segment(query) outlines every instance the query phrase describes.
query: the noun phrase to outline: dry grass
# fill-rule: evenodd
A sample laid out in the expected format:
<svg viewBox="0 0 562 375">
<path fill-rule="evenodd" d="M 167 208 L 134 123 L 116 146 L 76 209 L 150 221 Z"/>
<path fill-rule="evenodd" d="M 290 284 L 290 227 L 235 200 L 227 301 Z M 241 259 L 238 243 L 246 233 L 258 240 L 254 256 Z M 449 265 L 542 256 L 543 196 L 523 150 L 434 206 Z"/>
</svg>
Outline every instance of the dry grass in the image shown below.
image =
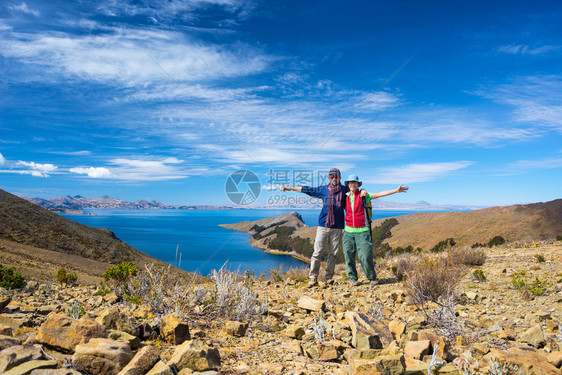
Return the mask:
<svg viewBox="0 0 562 375">
<path fill-rule="evenodd" d="M 481 247 L 473 248 L 466 246 L 461 247 L 453 247 L 448 250 L 448 255 L 451 261 L 452 262 L 468 266 L 480 266 L 484 264 L 487 258 L 486 249 Z"/>
<path fill-rule="evenodd" d="M 466 272 L 465 267 L 457 263 L 452 262 L 448 256 L 425 256 L 411 270 L 407 272 L 407 278 L 405 284 L 408 295 L 417 306 L 421 307 L 427 302 L 437 302 L 441 299 L 446 299 L 453 295 L 455 288 Z"/>
</svg>

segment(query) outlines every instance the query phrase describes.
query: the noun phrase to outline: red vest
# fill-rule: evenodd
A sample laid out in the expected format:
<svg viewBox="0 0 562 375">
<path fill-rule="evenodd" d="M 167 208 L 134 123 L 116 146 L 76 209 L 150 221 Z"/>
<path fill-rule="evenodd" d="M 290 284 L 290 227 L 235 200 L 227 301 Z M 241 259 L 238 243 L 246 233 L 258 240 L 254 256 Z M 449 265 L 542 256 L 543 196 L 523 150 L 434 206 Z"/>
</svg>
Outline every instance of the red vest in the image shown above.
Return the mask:
<svg viewBox="0 0 562 375">
<path fill-rule="evenodd" d="M 351 204 L 351 200 L 349 196 L 346 196 L 346 210 L 345 221 L 347 226 L 355 228 L 361 228 L 367 226 L 366 221 L 366 216 L 362 198 L 360 195 L 360 189 L 355 190 L 353 208 Z M 351 191 L 349 194 L 353 194 Z"/>
</svg>

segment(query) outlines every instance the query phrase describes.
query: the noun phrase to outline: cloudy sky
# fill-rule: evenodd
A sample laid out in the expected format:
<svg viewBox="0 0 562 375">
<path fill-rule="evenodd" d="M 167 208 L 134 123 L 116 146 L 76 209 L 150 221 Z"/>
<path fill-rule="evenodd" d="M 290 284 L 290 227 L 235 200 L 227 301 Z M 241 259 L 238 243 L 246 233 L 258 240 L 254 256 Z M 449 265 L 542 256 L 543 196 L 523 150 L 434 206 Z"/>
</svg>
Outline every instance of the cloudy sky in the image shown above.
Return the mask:
<svg viewBox="0 0 562 375">
<path fill-rule="evenodd" d="M 265 191 L 269 185 L 319 183 L 318 175 L 337 165 L 345 176 L 355 172 L 369 191 L 381 191 L 408 183 L 410 193 L 386 199 L 404 202 L 427 201 L 434 204 L 505 205 L 562 198 L 562 3 L 554 1 L 358 1 L 160 0 L 60 1 L 4 0 L 0 6 L 0 188 L 18 195 L 48 198 L 65 195 L 93 197 L 108 195 L 128 200 L 154 199 L 173 204 L 213 204 L 230 203 L 224 189 L 228 176 L 239 169 L 255 172 L 264 188 L 258 201 L 266 201 L 272 192 Z"/>
</svg>

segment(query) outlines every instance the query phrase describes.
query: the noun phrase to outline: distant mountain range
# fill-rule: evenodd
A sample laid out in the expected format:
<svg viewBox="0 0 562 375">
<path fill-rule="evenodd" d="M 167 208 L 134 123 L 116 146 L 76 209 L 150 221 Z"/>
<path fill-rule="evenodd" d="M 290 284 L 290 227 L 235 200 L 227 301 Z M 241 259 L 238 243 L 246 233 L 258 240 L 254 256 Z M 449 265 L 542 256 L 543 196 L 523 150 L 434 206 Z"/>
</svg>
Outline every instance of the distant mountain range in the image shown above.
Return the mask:
<svg viewBox="0 0 562 375">
<path fill-rule="evenodd" d="M 161 267 L 168 267 L 167 263 L 142 253 L 116 237 L 114 233 L 107 229 L 91 227 L 74 222 L 0 189 L 0 258 L 2 266 L 13 266 L 22 267 L 25 274 L 40 278 L 53 279 L 59 267 L 65 267 L 72 272 L 77 272 L 85 277 L 100 277 L 107 266 L 127 261 L 133 262 L 140 267 L 144 265 L 153 263 Z M 68 198 L 67 203 L 86 198 Z M 72 208 L 80 208 L 75 204 Z M 185 272 L 176 270 L 182 274 Z"/>
<path fill-rule="evenodd" d="M 550 202 L 519 205 L 493 207 L 465 212 L 422 212 L 374 220 L 372 224 L 373 228 L 380 225 L 388 219 L 393 219 L 397 220 L 397 225 L 392 227 L 390 235 L 384 242 L 394 248 L 412 246 L 428 250 L 443 240 L 452 237 L 459 246 L 470 246 L 476 243 L 486 243 L 495 236 L 501 236 L 506 240 L 510 242 L 554 239 L 562 235 L 562 198 Z M 316 227 L 308 227 L 302 221 L 300 215 L 296 212 L 291 212 L 272 218 L 262 219 L 255 221 L 245 221 L 238 223 L 220 225 L 226 228 L 254 234 L 254 226 L 266 227 L 271 231 L 272 224 L 282 222 L 284 226 L 291 226 L 296 228 L 290 237 L 308 239 L 313 243 L 316 233 Z M 272 233 L 264 231 L 261 240 L 250 239 L 253 246 L 269 250 L 267 243 L 269 237 Z"/>
<path fill-rule="evenodd" d="M 66 196 L 50 199 L 21 197 L 24 199 L 39 206 L 55 212 L 59 212 L 77 214 L 83 214 L 82 210 L 89 209 L 178 209 L 191 210 L 196 209 L 200 210 L 219 209 L 316 209 L 321 207 L 321 201 L 307 199 L 305 203 L 298 203 L 292 204 L 291 201 L 286 201 L 271 203 L 256 203 L 245 205 L 228 204 L 222 205 L 170 205 L 162 203 L 156 200 L 149 201 L 145 200 L 139 200 L 132 202 L 108 196 L 107 195 L 100 198 L 86 198 L 77 194 L 76 196 Z M 463 211 L 483 208 L 483 206 L 463 205 L 433 205 L 427 202 L 422 201 L 414 203 L 386 202 L 378 199 L 373 201 L 373 207 L 377 209 L 416 211 Z"/>
</svg>

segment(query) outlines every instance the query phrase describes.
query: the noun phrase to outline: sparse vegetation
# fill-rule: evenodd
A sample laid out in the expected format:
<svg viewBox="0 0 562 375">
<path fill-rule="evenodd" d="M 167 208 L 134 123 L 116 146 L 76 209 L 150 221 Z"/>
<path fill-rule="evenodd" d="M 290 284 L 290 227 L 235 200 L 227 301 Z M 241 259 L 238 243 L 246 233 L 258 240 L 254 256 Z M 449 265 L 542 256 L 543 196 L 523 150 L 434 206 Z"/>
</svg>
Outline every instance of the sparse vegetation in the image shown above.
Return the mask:
<svg viewBox="0 0 562 375">
<path fill-rule="evenodd" d="M 26 284 L 24 277 L 18 272 L 14 268 L 8 267 L 4 267 L 0 264 L 0 287 L 7 289 L 14 289 L 23 288 Z"/>
<path fill-rule="evenodd" d="M 537 261 L 537 262 L 541 263 L 546 261 L 545 260 L 544 255 L 540 254 L 537 254 L 534 256 Z"/>
<path fill-rule="evenodd" d="M 474 279 L 482 282 L 485 281 L 486 281 L 486 277 L 483 271 L 484 270 L 478 269 L 476 270 L 474 270 L 473 275 L 472 273 Z"/>
<path fill-rule="evenodd" d="M 556 240 L 558 241 L 562 241 L 562 235 L 557 235 Z"/>
<path fill-rule="evenodd" d="M 385 220 L 379 225 L 372 228 L 372 240 L 374 252 L 374 257 L 384 257 L 388 251 L 389 246 L 385 247 L 383 245 L 383 241 L 388 238 L 392 237 L 391 229 L 395 226 L 399 224 L 397 219 L 393 218 Z"/>
<path fill-rule="evenodd" d="M 131 296 L 128 287 L 128 283 L 130 279 L 138 274 L 138 268 L 130 262 L 124 262 L 114 267 L 107 268 L 103 275 L 105 281 L 113 284 L 113 289 L 118 296 L 122 297 L 126 294 Z"/>
<path fill-rule="evenodd" d="M 67 309 L 68 315 L 75 319 L 78 319 L 85 315 L 85 310 L 83 306 L 78 302 L 74 301 L 72 305 Z"/>
<path fill-rule="evenodd" d="M 406 254 L 399 257 L 395 260 L 393 265 L 391 266 L 391 270 L 393 274 L 397 279 L 399 281 L 403 281 L 407 273 L 413 269 L 416 265 L 416 259 L 413 255 Z"/>
<path fill-rule="evenodd" d="M 432 248 L 429 250 L 434 253 L 435 253 L 443 251 L 455 246 L 456 242 L 453 238 L 448 238 L 448 239 L 441 241 Z"/>
<path fill-rule="evenodd" d="M 495 246 L 497 246 L 505 244 L 506 240 L 501 236 L 498 235 L 498 236 L 493 237 L 488 243 L 488 247 L 491 248 Z"/>
<path fill-rule="evenodd" d="M 61 285 L 63 284 L 67 285 L 71 284 L 75 284 L 78 279 L 78 278 L 77 274 L 69 273 L 67 272 L 65 268 L 60 268 L 57 273 L 57 279 Z"/>
<path fill-rule="evenodd" d="M 452 261 L 468 266 L 480 266 L 484 264 L 487 257 L 485 249 L 479 247 L 475 248 L 463 247 L 453 247 L 448 250 L 448 254 Z"/>
</svg>

